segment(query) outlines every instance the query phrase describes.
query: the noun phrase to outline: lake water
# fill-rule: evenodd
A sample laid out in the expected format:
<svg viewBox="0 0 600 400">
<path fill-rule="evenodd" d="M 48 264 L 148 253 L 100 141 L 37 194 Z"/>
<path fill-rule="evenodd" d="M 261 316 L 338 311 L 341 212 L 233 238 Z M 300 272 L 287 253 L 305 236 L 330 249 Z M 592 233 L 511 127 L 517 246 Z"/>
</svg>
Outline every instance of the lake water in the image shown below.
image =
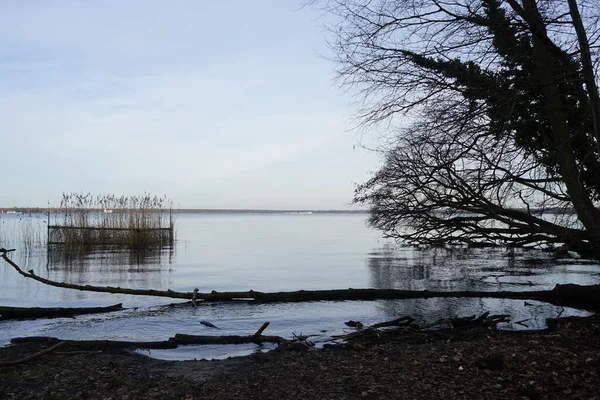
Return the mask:
<svg viewBox="0 0 600 400">
<path fill-rule="evenodd" d="M 306 289 L 381 288 L 448 290 L 535 290 L 552 289 L 556 283 L 600 284 L 600 264 L 578 259 L 552 259 L 550 254 L 536 250 L 509 252 L 499 249 L 422 250 L 396 245 L 365 225 L 367 214 L 178 214 L 176 222 L 176 243 L 173 249 L 149 252 L 142 258 L 125 253 L 98 253 L 72 258 L 22 242 L 23 232 L 36 232 L 38 242 L 45 240 L 46 216 L 0 215 L 0 247 L 17 249 L 10 257 L 22 268 L 53 280 L 80 284 L 180 291 L 243 291 L 247 290 L 274 291 Z M 252 335 L 265 320 L 272 322 L 265 334 L 279 335 L 290 338 L 295 334 L 314 335 L 314 342 L 322 343 L 347 329 L 343 323 L 351 319 L 369 324 L 408 315 L 422 321 L 489 312 L 512 315 L 512 321 L 523 321 L 531 329 L 544 328 L 546 317 L 588 314 L 581 311 L 534 302 L 526 306 L 523 301 L 495 299 L 427 299 L 362 302 L 325 302 L 270 304 L 225 303 L 170 308 L 163 305 L 180 302 L 174 299 L 85 292 L 51 287 L 21 276 L 4 261 L 0 259 L 0 305 L 10 306 L 65 307 L 101 306 L 121 303 L 129 309 L 122 312 L 47 320 L 21 321 L 0 321 L 0 345 L 7 345 L 11 338 L 19 336 L 52 336 L 68 339 L 165 340 L 177 333 Z M 151 350 L 150 356 L 169 359 L 220 358 L 269 349 L 253 345 L 233 346 L 185 346 L 175 350 Z M 222 329 L 218 331 L 202 325 L 199 321 L 209 321 Z M 523 326 L 508 322 L 502 328 L 513 329 Z"/>
</svg>

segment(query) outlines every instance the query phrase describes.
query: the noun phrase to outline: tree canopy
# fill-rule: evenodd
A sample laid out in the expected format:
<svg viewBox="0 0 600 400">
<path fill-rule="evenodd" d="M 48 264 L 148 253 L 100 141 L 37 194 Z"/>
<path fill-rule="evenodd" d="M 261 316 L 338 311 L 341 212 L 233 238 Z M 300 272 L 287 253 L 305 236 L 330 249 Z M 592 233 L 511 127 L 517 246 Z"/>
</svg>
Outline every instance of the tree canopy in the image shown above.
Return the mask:
<svg viewBox="0 0 600 400">
<path fill-rule="evenodd" d="M 323 6 L 340 17 L 337 26 L 331 26 L 339 81 L 353 90 L 361 101 L 360 120 L 367 125 L 385 122 L 392 136 L 382 149 L 385 162 L 369 181 L 357 187 L 354 201 L 371 206 L 370 224 L 407 243 L 525 246 L 547 244 L 566 244 L 571 250 L 600 254 L 600 210 L 596 207 L 600 197 L 600 98 L 598 92 L 598 53 L 600 2 L 596 0 L 401 0 L 329 0 Z"/>
</svg>

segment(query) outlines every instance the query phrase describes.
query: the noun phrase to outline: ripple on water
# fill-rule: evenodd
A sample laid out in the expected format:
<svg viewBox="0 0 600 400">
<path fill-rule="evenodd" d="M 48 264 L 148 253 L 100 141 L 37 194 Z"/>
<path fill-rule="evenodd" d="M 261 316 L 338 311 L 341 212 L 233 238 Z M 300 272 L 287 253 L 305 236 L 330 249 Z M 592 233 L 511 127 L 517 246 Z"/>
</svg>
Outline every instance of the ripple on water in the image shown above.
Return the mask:
<svg viewBox="0 0 600 400">
<path fill-rule="evenodd" d="M 479 315 L 487 311 L 493 314 L 507 314 L 511 316 L 511 322 L 498 325 L 502 329 L 542 329 L 546 327 L 546 318 L 590 315 L 591 313 L 570 308 L 563 308 L 536 301 L 479 298 L 465 299 L 447 298 L 425 299 L 327 302 L 266 304 L 256 305 L 235 303 L 209 304 L 193 307 L 157 307 L 97 315 L 79 316 L 75 318 L 38 321 L 4 321 L 0 336 L 0 344 L 8 344 L 11 337 L 24 336 L 50 336 L 74 340 L 102 339 L 140 341 L 155 341 L 166 340 L 178 333 L 201 335 L 252 335 L 266 320 L 271 322 L 265 334 L 276 335 L 291 339 L 295 335 L 315 335 L 310 339 L 319 342 L 352 330 L 343 323 L 349 320 L 357 320 L 367 325 L 408 315 L 416 319 L 418 323 L 429 322 L 449 317 Z M 218 359 L 272 349 L 272 345 L 260 346 L 249 344 L 245 345 L 211 346 L 185 346 L 172 350 L 138 351 L 152 357 L 168 359 Z M 209 321 L 220 329 L 206 327 L 199 321 Z"/>
</svg>

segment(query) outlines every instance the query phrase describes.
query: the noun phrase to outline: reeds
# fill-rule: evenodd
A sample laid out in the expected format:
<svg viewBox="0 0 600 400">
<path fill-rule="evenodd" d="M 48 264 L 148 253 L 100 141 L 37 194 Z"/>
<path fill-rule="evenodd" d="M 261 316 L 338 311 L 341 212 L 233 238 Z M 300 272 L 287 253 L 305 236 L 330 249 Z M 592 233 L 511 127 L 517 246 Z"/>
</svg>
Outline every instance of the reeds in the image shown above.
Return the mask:
<svg viewBox="0 0 600 400">
<path fill-rule="evenodd" d="M 171 208 L 171 203 L 164 197 L 148 194 L 132 196 L 97 195 L 72 193 L 63 195 L 59 213 L 54 216 L 54 223 L 48 226 L 48 244 L 62 244 L 66 250 L 90 250 L 100 247 L 113 247 L 135 249 L 145 249 L 156 246 L 172 245 L 174 238 L 174 220 Z"/>
<path fill-rule="evenodd" d="M 40 219 L 40 214 L 18 215 L 4 215 L 0 214 L 0 247 L 10 248 L 14 248 L 18 249 L 20 253 L 29 256 L 35 251 L 43 249 L 45 242 L 45 228 L 43 225 L 44 220 Z"/>
<path fill-rule="evenodd" d="M 29 255 L 31 255 L 35 249 L 41 249 L 43 246 L 43 236 L 42 231 L 40 224 L 40 220 L 35 220 L 31 218 L 23 219 L 20 225 L 20 234 L 22 249 Z"/>
</svg>

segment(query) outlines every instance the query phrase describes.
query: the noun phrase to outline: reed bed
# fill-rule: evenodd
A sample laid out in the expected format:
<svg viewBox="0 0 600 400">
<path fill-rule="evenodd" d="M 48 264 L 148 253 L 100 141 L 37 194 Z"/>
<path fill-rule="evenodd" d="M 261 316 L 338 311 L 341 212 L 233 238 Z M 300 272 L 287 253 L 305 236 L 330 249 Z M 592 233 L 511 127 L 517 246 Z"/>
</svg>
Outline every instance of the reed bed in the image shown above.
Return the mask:
<svg viewBox="0 0 600 400">
<path fill-rule="evenodd" d="M 85 251 L 99 248 L 112 247 L 134 249 L 145 249 L 159 246 L 172 245 L 174 238 L 174 221 L 171 203 L 164 197 L 148 194 L 132 196 L 100 195 L 71 193 L 63 195 L 60 206 L 60 211 L 54 215 L 54 223 L 48 225 L 48 245 L 62 245 L 66 251 Z"/>
</svg>

